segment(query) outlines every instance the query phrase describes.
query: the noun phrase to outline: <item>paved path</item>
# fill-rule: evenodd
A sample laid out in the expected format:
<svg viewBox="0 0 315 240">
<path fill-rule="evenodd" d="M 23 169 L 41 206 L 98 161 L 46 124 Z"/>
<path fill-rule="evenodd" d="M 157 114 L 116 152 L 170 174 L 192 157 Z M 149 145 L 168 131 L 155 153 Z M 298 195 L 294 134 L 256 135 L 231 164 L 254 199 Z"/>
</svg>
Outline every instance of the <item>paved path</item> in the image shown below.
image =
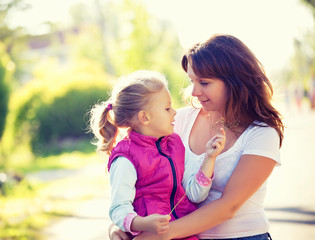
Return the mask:
<svg viewBox="0 0 315 240">
<path fill-rule="evenodd" d="M 72 170 L 67 169 L 42 171 L 28 176 L 28 178 L 39 179 L 44 182 L 63 179 L 64 180 L 71 179 L 71 182 L 76 183 L 76 179 L 92 179 L 99 178 L 100 180 L 97 187 L 91 187 L 91 189 L 81 188 L 77 185 L 70 189 L 66 187 L 66 191 L 58 191 L 54 197 L 71 200 L 84 195 L 93 195 L 93 198 L 82 202 L 71 215 L 65 216 L 59 216 L 56 221 L 41 232 L 42 240 L 108 240 L 108 232 L 107 230 L 110 223 L 108 215 L 108 211 L 110 200 L 110 195 L 108 185 L 108 175 L 105 173 L 104 168 L 105 164 L 101 162 L 98 164 L 94 164 L 80 169 Z"/>
<path fill-rule="evenodd" d="M 265 204 L 270 224 L 270 232 L 275 240 L 315 240 L 315 186 L 314 188 L 315 181 L 315 112 L 305 111 L 295 111 L 287 114 L 285 122 L 288 128 L 285 131 L 285 138 L 281 152 L 282 166 L 275 169 L 270 178 L 269 182 L 267 195 Z"/>
<path fill-rule="evenodd" d="M 285 138 L 281 152 L 282 166 L 275 169 L 269 180 L 269 186 L 265 205 L 270 222 L 270 232 L 274 240 L 315 240 L 315 186 L 315 147 L 314 141 L 315 135 L 315 112 L 296 112 L 288 114 L 285 122 L 288 128 L 286 129 Z M 43 232 L 44 236 L 48 237 L 47 240 L 108 240 L 107 233 L 107 227 L 110 222 L 108 218 L 109 194 L 108 190 L 101 193 L 96 193 L 96 198 L 83 203 L 71 217 L 67 217 L 52 225 Z M 105 174 L 96 167 L 94 174 Z M 83 170 L 82 177 L 86 177 Z"/>
</svg>

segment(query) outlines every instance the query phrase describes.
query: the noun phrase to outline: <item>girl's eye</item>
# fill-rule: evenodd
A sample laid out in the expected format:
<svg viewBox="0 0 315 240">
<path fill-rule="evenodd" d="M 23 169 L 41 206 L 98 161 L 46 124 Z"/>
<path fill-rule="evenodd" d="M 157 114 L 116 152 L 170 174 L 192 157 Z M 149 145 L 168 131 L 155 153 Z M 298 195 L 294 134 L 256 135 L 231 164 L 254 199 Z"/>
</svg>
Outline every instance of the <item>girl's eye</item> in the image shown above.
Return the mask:
<svg viewBox="0 0 315 240">
<path fill-rule="evenodd" d="M 171 108 L 166 108 L 167 111 L 171 110 L 169 109 Z"/>
</svg>

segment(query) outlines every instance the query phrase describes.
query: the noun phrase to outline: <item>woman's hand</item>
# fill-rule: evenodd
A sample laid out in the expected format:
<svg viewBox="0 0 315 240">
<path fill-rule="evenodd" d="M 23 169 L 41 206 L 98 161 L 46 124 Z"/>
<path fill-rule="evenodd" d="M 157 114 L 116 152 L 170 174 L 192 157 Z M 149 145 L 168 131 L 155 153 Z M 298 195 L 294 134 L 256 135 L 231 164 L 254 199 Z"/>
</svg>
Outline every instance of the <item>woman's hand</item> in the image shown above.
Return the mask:
<svg viewBox="0 0 315 240">
<path fill-rule="evenodd" d="M 162 234 L 156 235 L 158 234 L 154 234 L 147 232 L 142 232 L 142 233 L 135 237 L 134 240 L 170 240 L 170 237 L 168 237 L 168 233 Z"/>
<path fill-rule="evenodd" d="M 121 230 L 115 225 L 112 223 L 109 227 L 108 231 L 110 240 L 131 240 L 126 233 Z"/>
</svg>

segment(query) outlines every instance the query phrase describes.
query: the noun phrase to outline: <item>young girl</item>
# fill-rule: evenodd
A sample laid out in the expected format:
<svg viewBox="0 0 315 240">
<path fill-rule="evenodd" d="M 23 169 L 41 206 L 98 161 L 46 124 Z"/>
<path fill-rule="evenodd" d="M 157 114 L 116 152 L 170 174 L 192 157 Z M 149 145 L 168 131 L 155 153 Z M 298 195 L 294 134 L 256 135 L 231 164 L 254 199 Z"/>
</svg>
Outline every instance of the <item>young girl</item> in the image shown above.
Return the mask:
<svg viewBox="0 0 315 240">
<path fill-rule="evenodd" d="M 188 196 L 192 202 L 201 202 L 207 197 L 213 177 L 213 170 L 215 159 L 225 146 L 225 131 L 221 128 L 221 133 L 212 138 L 206 145 L 207 153 L 198 173 L 188 182 L 184 183 L 187 189 L 187 195 L 182 185 L 185 163 L 185 150 L 180 138 L 177 134 L 173 133 L 174 119 L 176 112 L 172 107 L 170 94 L 167 88 L 167 82 L 162 74 L 150 71 L 137 71 L 126 77 L 122 77 L 113 89 L 111 98 L 107 101 L 96 105 L 91 112 L 91 128 L 97 139 L 98 150 L 109 154 L 108 170 L 110 174 L 111 192 L 111 204 L 109 214 L 112 221 L 122 230 L 129 233 L 129 235 L 135 235 L 142 231 L 163 234 L 168 230 L 169 220 L 173 220 L 186 215 L 196 209 L 195 205 L 189 201 Z M 120 128 L 128 128 L 127 136 L 116 144 L 118 133 Z M 188 239 L 199 239 L 193 236 Z"/>
</svg>

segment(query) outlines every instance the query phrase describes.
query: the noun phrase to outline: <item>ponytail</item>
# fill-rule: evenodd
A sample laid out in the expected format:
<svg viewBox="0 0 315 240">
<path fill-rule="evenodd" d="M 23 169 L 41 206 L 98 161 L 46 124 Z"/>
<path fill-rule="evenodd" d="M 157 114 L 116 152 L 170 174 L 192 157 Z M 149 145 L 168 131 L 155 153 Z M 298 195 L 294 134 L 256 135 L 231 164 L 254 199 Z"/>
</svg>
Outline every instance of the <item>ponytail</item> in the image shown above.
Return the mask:
<svg viewBox="0 0 315 240">
<path fill-rule="evenodd" d="M 95 137 L 93 144 L 97 145 L 97 152 L 105 152 L 106 154 L 110 154 L 116 139 L 118 128 L 115 124 L 111 113 L 112 107 L 111 103 L 107 102 L 100 102 L 102 103 L 95 104 L 91 110 L 90 128 Z"/>
<path fill-rule="evenodd" d="M 133 118 L 149 101 L 153 93 L 159 92 L 162 88 L 167 86 L 167 82 L 164 76 L 157 72 L 151 71 L 139 70 L 127 76 L 122 76 L 115 85 L 110 98 L 108 101 L 95 104 L 90 111 L 90 131 L 94 134 L 95 138 L 93 144 L 97 146 L 97 151 L 100 153 L 110 154 L 116 142 L 121 140 L 117 138 L 122 138 L 124 134 L 124 129 L 128 131 L 132 129 L 133 122 Z"/>
</svg>

